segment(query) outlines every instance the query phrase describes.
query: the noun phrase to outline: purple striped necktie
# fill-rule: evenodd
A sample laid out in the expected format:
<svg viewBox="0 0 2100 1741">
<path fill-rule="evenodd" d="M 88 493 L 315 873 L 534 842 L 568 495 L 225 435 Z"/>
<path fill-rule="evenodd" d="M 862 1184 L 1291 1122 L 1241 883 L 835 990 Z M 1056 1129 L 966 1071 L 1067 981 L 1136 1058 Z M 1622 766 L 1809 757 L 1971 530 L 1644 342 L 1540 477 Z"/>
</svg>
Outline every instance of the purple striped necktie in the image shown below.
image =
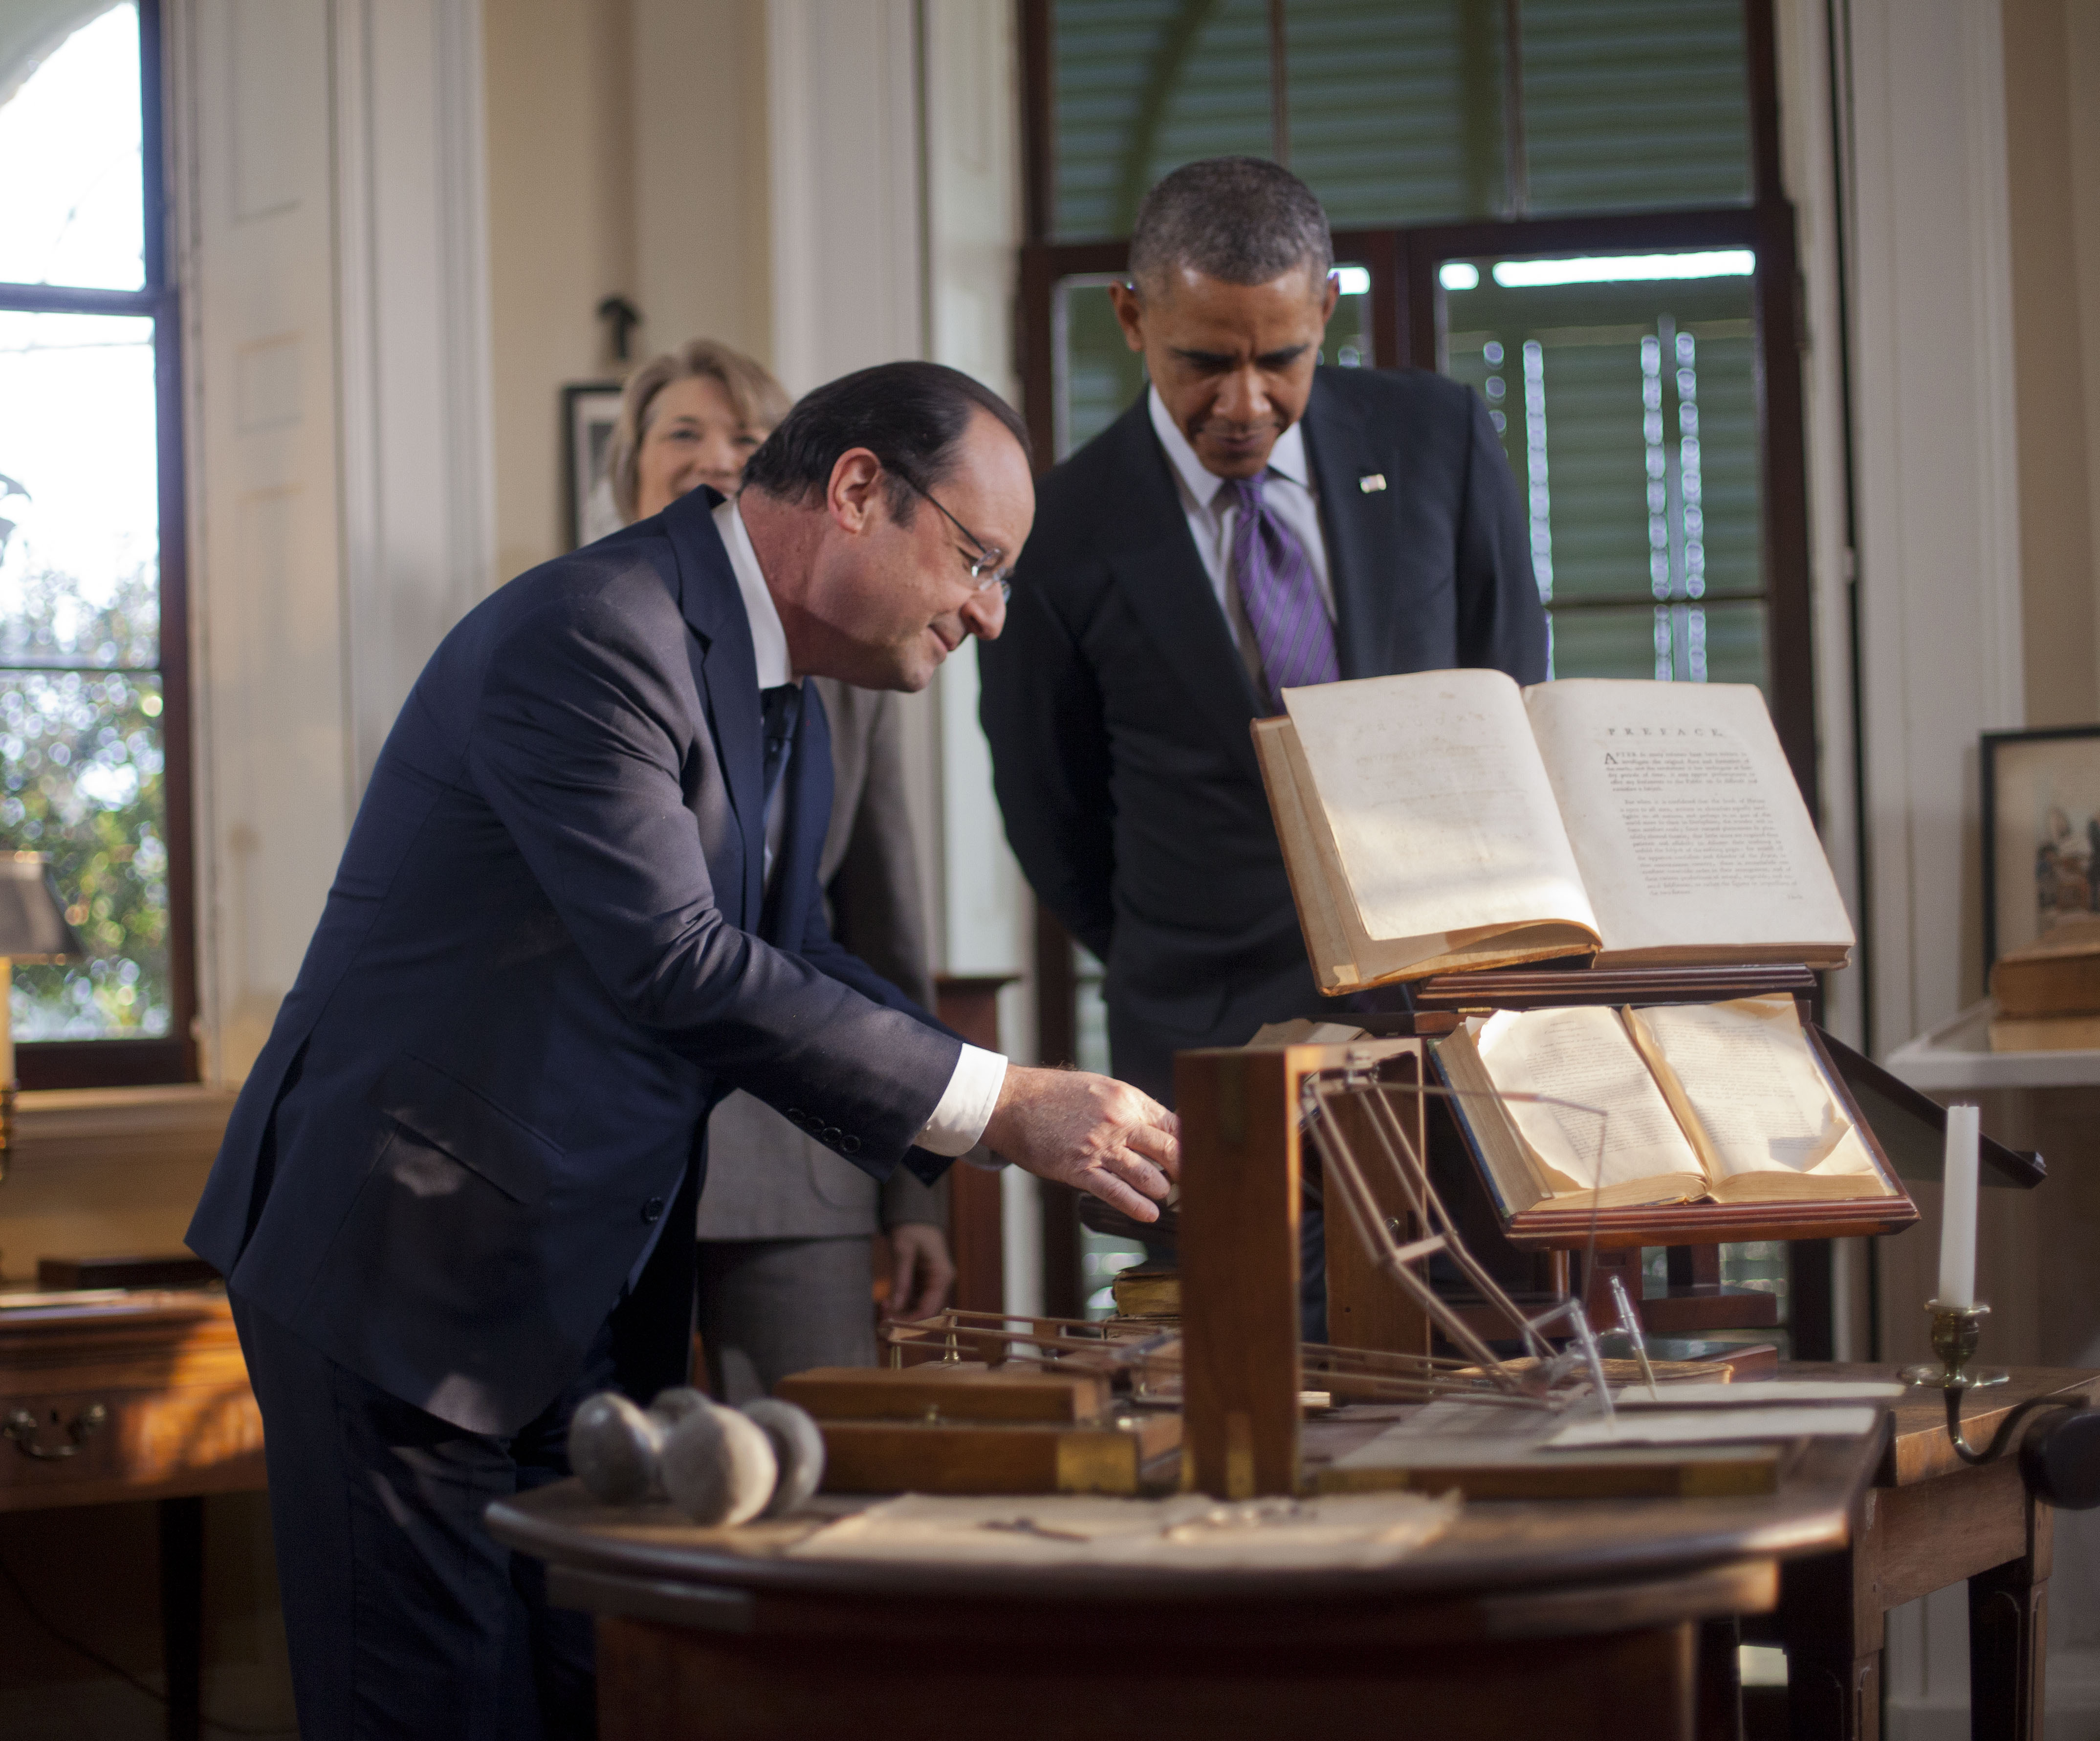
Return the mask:
<svg viewBox="0 0 2100 1741">
<path fill-rule="evenodd" d="M 1332 683 L 1339 677 L 1334 634 L 1306 550 L 1299 538 L 1263 503 L 1263 477 L 1226 481 L 1238 509 L 1232 550 L 1233 575 L 1260 655 L 1268 692 L 1264 700 L 1275 713 L 1284 711 L 1279 691 L 1284 687 Z"/>
</svg>

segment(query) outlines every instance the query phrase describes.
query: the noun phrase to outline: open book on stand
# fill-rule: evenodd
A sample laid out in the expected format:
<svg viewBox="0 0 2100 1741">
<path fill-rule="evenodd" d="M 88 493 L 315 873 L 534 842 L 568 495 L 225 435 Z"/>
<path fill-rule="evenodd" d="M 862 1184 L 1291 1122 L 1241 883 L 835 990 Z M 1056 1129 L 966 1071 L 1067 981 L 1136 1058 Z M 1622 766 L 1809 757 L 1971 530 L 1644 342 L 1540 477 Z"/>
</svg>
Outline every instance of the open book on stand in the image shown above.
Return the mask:
<svg viewBox="0 0 2100 1741">
<path fill-rule="evenodd" d="M 1524 689 L 1494 671 L 1454 669 L 1286 690 L 1286 716 L 1255 722 L 1255 742 L 1317 980 L 1329 994 L 1436 974 L 1588 954 L 1599 967 L 1787 962 L 1830 968 L 1846 963 L 1855 933 L 1760 693 L 1753 686 L 1571 679 Z"/>
<path fill-rule="evenodd" d="M 1461 1101 L 1476 1151 L 1505 1211 L 1692 1202 L 1749 1203 L 1884 1200 L 1903 1194 L 1863 1132 L 1847 1096 L 1810 1041 L 1793 998 L 1785 996 L 1639 1008 L 1587 1005 L 1469 1016 L 1452 1034 L 1432 1042 L 1438 1063 Z"/>
</svg>

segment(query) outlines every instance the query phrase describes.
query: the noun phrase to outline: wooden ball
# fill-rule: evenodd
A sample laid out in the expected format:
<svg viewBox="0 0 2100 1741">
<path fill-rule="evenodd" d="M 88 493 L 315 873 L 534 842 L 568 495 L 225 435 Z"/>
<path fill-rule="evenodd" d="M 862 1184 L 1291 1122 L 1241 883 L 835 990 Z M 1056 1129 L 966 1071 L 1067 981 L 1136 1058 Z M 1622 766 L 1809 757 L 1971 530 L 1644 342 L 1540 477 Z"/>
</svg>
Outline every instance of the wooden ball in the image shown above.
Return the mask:
<svg viewBox="0 0 2100 1741">
<path fill-rule="evenodd" d="M 695 1409 L 709 1406 L 708 1399 L 699 1391 L 686 1386 L 676 1386 L 660 1391 L 650 1405 L 648 1413 L 658 1417 L 668 1429 Z"/>
<path fill-rule="evenodd" d="M 606 1391 L 587 1399 L 573 1414 L 567 1437 L 567 1450 L 571 1468 L 595 1500 L 609 1505 L 633 1504 L 648 1498 L 655 1487 L 659 1462 L 666 1434 L 666 1426 L 617 1392 Z"/>
<path fill-rule="evenodd" d="M 761 1427 L 771 1443 L 779 1471 L 772 1496 L 762 1514 L 770 1517 L 792 1513 L 807 1501 L 820 1487 L 825 1466 L 825 1445 L 821 1430 L 814 1417 L 799 1405 L 779 1399 L 761 1398 L 744 1405 L 742 1412 Z"/>
<path fill-rule="evenodd" d="M 665 1442 L 660 1465 L 664 1488 L 673 1502 L 695 1522 L 708 1527 L 732 1527 L 757 1515 L 771 1499 L 779 1473 L 771 1442 L 757 1424 L 739 1412 L 710 1405 L 687 1413 L 673 1428 Z"/>
</svg>

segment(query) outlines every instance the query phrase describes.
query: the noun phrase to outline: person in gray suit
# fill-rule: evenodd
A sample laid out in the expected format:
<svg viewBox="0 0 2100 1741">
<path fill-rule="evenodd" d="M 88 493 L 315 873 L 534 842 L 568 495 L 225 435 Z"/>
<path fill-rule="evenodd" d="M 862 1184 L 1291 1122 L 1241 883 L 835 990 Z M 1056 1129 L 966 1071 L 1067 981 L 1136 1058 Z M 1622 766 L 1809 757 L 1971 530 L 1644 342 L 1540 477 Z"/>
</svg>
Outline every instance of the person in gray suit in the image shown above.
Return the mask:
<svg viewBox="0 0 2100 1741">
<path fill-rule="evenodd" d="M 893 1256 L 890 1311 L 897 1317 L 924 1316 L 945 1304 L 955 1274 L 945 1235 L 946 1183 L 929 1186 L 902 1168 L 881 1185 L 752 1096 L 739 1091 L 723 1101 L 708 1121 L 710 1169 L 698 1211 L 698 1320 L 711 1391 L 733 1404 L 766 1394 L 782 1376 L 816 1366 L 874 1364 L 871 1236 L 886 1232 Z M 830 727 L 835 800 L 818 870 L 834 937 L 924 1008 L 933 1007 L 921 879 L 905 804 L 901 716 L 896 695 L 815 677 Z M 702 484 L 734 496 L 747 457 L 788 412 L 789 395 L 764 366 L 717 342 L 698 338 L 642 366 L 627 381 L 607 461 L 622 524 L 654 515 Z"/>
</svg>

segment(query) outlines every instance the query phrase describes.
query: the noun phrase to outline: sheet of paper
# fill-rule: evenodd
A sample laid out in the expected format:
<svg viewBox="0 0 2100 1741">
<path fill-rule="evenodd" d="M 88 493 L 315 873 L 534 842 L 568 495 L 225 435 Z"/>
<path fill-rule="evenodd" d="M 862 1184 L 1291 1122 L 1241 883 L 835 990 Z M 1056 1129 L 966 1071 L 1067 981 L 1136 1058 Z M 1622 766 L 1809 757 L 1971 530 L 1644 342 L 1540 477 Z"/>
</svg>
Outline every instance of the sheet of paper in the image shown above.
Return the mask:
<svg viewBox="0 0 2100 1741">
<path fill-rule="evenodd" d="M 1853 944 L 1853 932 L 1825 856 L 1758 689 L 1746 685 L 1661 683 L 1630 680 L 1568 680 L 1536 685 L 1526 692 L 1526 706 L 1606 950 Z"/>
<path fill-rule="evenodd" d="M 1631 1411 L 1608 1420 L 1591 1415 L 1566 1423 L 1545 1443 L 1547 1450 L 1595 1449 L 1604 1446 L 1680 1445 L 1791 1439 L 1805 1437 L 1859 1438 L 1875 1430 L 1882 1412 L 1872 1407 L 1817 1407 L 1813 1405 L 1674 1412 L 1653 1408 Z"/>
<path fill-rule="evenodd" d="M 1499 672 L 1454 669 L 1286 690 L 1283 696 L 1365 931 L 1374 939 L 1405 938 L 1533 922 L 1562 921 L 1595 929 L 1594 919 L 1516 685 Z"/>
<path fill-rule="evenodd" d="M 1724 1178 L 1757 1172 L 1880 1176 L 1873 1159 L 1843 1113 L 1808 1045 L 1793 999 L 1782 996 L 1710 1004 L 1648 1007 L 1632 1015 L 1661 1070 L 1667 1070 L 1701 1131 L 1718 1172 Z"/>
<path fill-rule="evenodd" d="M 1360 1569 L 1394 1563 L 1447 1528 L 1460 1509 L 1457 1495 L 1430 1496 L 1402 1492 L 1222 1503 L 1198 1494 L 1154 1501 L 1075 1495 L 978 1496 L 907 1495 L 878 1504 L 821 1529 L 787 1550 L 796 1558 L 898 1562 L 1039 1567 L 1151 1567 L 1180 1570 Z"/>
<path fill-rule="evenodd" d="M 1471 1467 L 1529 1459 L 1557 1429 L 1560 1417 L 1548 1410 L 1446 1399 L 1408 1409 L 1374 1437 L 1335 1460 L 1337 1469 Z"/>
<path fill-rule="evenodd" d="M 1590 1006 L 1493 1015 L 1480 1025 L 1475 1043 L 1496 1086 L 1506 1093 L 1524 1091 L 1553 1098 L 1549 1101 L 1509 1100 L 1506 1109 L 1539 1161 L 1562 1180 L 1562 1190 L 1604 1188 L 1662 1176 L 1703 1174 L 1700 1161 L 1614 1008 Z"/>
<path fill-rule="evenodd" d="M 1612 1392 L 1618 1408 L 1636 1409 L 1817 1404 L 1894 1401 L 1904 1395 L 1908 1387 L 1895 1382 L 1772 1380 L 1716 1383 L 1693 1382 L 1661 1384 L 1653 1396 L 1644 1386 L 1630 1386 Z"/>
</svg>

